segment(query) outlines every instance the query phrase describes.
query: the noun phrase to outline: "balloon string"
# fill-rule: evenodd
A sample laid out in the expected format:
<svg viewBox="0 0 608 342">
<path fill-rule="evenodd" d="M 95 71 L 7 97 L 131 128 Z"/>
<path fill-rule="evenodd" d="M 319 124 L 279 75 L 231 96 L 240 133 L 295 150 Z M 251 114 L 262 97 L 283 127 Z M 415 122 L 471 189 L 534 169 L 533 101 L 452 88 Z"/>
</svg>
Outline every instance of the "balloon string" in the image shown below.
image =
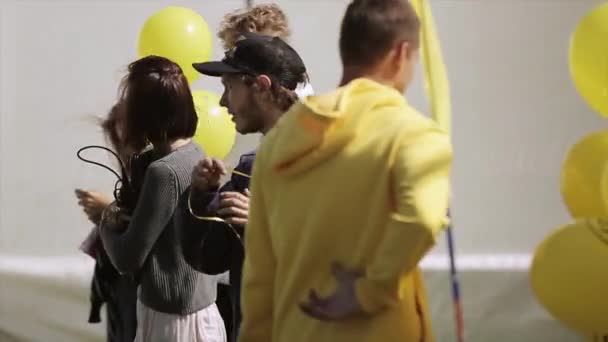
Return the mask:
<svg viewBox="0 0 608 342">
<path fill-rule="evenodd" d="M 191 203 L 192 191 L 190 191 L 188 196 L 188 200 L 187 203 L 189 212 L 192 216 L 198 220 L 216 222 L 224 223 L 225 225 L 229 227 L 232 232 L 238 240 L 240 242 L 241 246 L 244 246 L 242 239 L 240 235 L 234 227 L 234 226 L 224 220 L 223 218 L 215 216 L 200 216 L 195 213 L 192 207 Z"/>
<path fill-rule="evenodd" d="M 232 170 L 231 173 L 236 175 L 241 176 L 246 178 L 251 179 L 251 175 L 249 175 L 245 173 L 235 170 Z"/>
</svg>

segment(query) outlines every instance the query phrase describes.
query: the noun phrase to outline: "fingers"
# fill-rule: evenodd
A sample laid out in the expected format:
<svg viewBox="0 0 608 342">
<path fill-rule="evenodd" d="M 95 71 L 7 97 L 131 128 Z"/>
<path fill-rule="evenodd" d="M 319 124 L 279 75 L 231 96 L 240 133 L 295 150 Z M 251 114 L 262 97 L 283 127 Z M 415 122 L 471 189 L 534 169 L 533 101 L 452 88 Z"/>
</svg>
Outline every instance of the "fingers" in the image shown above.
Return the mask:
<svg viewBox="0 0 608 342">
<path fill-rule="evenodd" d="M 228 207 L 233 206 L 244 209 L 248 209 L 249 203 L 249 197 L 238 192 L 224 192 L 220 194 L 220 208 Z"/>
<path fill-rule="evenodd" d="M 245 189 L 244 194 L 245 196 L 250 197 L 251 197 L 251 194 L 249 189 Z"/>
<path fill-rule="evenodd" d="M 203 175 L 199 173 L 196 171 L 194 171 L 192 177 L 192 186 L 197 189 L 202 190 L 206 190 L 206 187 L 208 183 L 208 178 Z"/>
<path fill-rule="evenodd" d="M 206 188 L 210 182 L 211 174 L 211 170 L 210 161 L 204 159 L 193 169 L 192 176 L 192 185 L 197 188 L 201 190 L 206 190 Z"/>
<path fill-rule="evenodd" d="M 246 225 L 248 221 L 249 199 L 247 196 L 237 192 L 225 192 L 220 195 L 220 201 L 218 213 L 219 216 L 225 218 L 226 222 L 230 224 L 241 225 Z"/>
<path fill-rule="evenodd" d="M 207 157 L 207 158 L 202 159 L 197 165 L 196 168 L 205 169 L 210 169 L 213 167 L 213 163 L 212 159 Z"/>
<path fill-rule="evenodd" d="M 233 225 L 245 226 L 248 222 L 248 217 L 242 217 L 233 216 L 225 218 L 225 222 L 226 222 Z"/>
<path fill-rule="evenodd" d="M 222 176 L 228 173 L 227 172 L 226 168 L 221 160 L 213 158 L 209 158 L 207 157 L 198 163 L 195 168 L 199 173 L 205 171 L 211 174 L 217 174 Z"/>
<path fill-rule="evenodd" d="M 336 319 L 336 315 L 332 312 L 330 303 L 333 301 L 333 296 L 326 298 L 322 298 L 317 294 L 315 290 L 309 290 L 308 301 L 304 303 L 300 303 L 300 308 L 303 312 L 312 317 L 323 321 L 332 320 Z"/>
<path fill-rule="evenodd" d="M 91 198 L 89 197 L 81 197 L 83 198 L 79 198 L 78 203 L 79 206 L 85 209 L 93 206 L 93 202 Z"/>
<path fill-rule="evenodd" d="M 321 321 L 327 321 L 331 320 L 331 314 L 327 312 L 324 308 L 310 303 L 300 303 L 299 306 L 302 311 L 309 316 L 313 318 L 317 319 Z"/>
<path fill-rule="evenodd" d="M 227 172 L 226 168 L 221 160 L 217 159 L 212 159 L 212 163 L 213 169 L 215 172 L 215 173 L 220 175 L 223 176 L 227 174 Z"/>
<path fill-rule="evenodd" d="M 319 320 L 326 321 L 331 321 L 342 320 L 362 313 L 354 292 L 354 285 L 356 280 L 365 274 L 358 270 L 349 270 L 338 263 L 331 264 L 331 272 L 338 282 L 338 286 L 333 294 L 325 298 L 320 297 L 314 290 L 310 290 L 306 303 L 300 303 L 301 310 L 308 315 Z"/>
<path fill-rule="evenodd" d="M 76 197 L 81 200 L 86 198 L 90 198 L 91 196 L 89 191 L 84 190 L 80 189 L 76 189 L 75 192 Z"/>
<path fill-rule="evenodd" d="M 210 171 L 211 167 L 205 164 L 205 160 L 203 160 L 196 165 L 192 173 L 194 178 L 201 177 L 210 173 Z"/>
<path fill-rule="evenodd" d="M 206 173 L 210 173 L 213 168 L 213 163 L 212 159 L 208 158 L 205 158 L 199 162 L 195 167 L 193 171 L 194 176 L 195 175 L 201 175 Z"/>
<path fill-rule="evenodd" d="M 226 169 L 221 160 L 209 158 L 205 158 L 199 162 L 193 170 L 192 175 L 192 182 L 194 186 L 200 190 L 207 190 L 208 187 L 213 187 L 219 185 L 220 178 L 226 174 Z"/>
<path fill-rule="evenodd" d="M 246 209 L 242 209 L 234 206 L 230 206 L 228 207 L 222 208 L 217 211 L 218 215 L 221 217 L 226 218 L 227 221 L 234 218 L 245 219 L 246 222 L 248 218 L 248 210 Z"/>
<path fill-rule="evenodd" d="M 88 197 L 79 198 L 78 205 L 84 208 L 102 208 L 106 206 L 104 204 L 97 201 L 94 198 Z"/>
</svg>

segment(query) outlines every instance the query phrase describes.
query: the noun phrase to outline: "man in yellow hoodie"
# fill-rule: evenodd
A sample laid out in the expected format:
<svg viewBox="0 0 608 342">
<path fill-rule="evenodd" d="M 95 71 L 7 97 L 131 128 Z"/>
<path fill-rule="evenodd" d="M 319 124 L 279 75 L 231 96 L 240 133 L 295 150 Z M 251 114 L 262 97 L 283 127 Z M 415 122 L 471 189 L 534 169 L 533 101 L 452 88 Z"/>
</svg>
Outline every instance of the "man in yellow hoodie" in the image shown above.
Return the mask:
<svg viewBox="0 0 608 342">
<path fill-rule="evenodd" d="M 408 0 L 354 0 L 348 7 L 341 26 L 340 49 L 344 72 L 340 88 L 325 95 L 309 97 L 292 107 L 266 135 L 258 152 L 252 178 L 250 215 L 245 238 L 245 260 L 242 296 L 243 320 L 240 342 L 408 342 L 433 341 L 427 302 L 418 263 L 434 244 L 437 235 L 446 224 L 452 151 L 448 135 L 433 122 L 408 105 L 402 94 L 410 83 L 418 54 L 419 21 Z"/>
</svg>

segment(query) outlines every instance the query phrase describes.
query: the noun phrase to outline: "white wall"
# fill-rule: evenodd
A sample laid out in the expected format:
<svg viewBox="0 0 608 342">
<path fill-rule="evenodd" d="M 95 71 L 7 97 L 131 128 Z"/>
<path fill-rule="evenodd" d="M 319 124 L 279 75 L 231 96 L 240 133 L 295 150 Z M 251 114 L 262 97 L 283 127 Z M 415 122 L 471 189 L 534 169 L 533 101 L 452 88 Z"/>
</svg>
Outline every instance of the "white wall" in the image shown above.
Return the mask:
<svg viewBox="0 0 608 342">
<path fill-rule="evenodd" d="M 562 159 L 569 146 L 586 133 L 603 127 L 599 118 L 586 107 L 573 88 L 567 70 L 567 51 L 570 34 L 578 18 L 600 0 L 432 0 L 452 85 L 456 158 L 454 173 L 454 218 L 458 248 L 462 253 L 528 253 L 554 227 L 569 220 L 559 195 L 559 175 Z M 78 161 L 74 152 L 82 145 L 102 142 L 92 116 L 104 114 L 114 101 L 118 82 L 127 63 L 135 58 L 137 33 L 147 16 L 166 5 L 177 4 L 199 10 L 215 32 L 223 14 L 244 4 L 239 0 L 156 1 L 148 0 L 0 1 L 0 252 L 32 254 L 72 254 L 90 226 L 76 207 L 73 191 L 76 187 L 110 188 L 113 180 L 106 172 Z M 277 0 L 287 12 L 293 25 L 293 44 L 301 53 L 310 70 L 312 81 L 317 91 L 326 91 L 336 85 L 340 72 L 337 50 L 338 26 L 347 0 Z M 419 80 L 407 96 L 414 105 L 425 110 L 425 100 Z M 240 138 L 234 155 L 254 148 L 257 137 Z M 218 80 L 204 79 L 195 83 L 195 88 L 221 91 Z M 215 56 L 220 58 L 221 52 L 216 44 Z"/>
</svg>

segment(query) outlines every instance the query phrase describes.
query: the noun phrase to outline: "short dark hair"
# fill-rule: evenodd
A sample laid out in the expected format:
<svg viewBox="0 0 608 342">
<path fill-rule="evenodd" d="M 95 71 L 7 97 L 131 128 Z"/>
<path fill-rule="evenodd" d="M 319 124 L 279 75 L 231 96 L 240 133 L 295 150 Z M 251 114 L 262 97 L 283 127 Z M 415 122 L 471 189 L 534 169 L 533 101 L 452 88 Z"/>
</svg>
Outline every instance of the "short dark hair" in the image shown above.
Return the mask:
<svg viewBox="0 0 608 342">
<path fill-rule="evenodd" d="M 189 84 L 182 70 L 177 64 L 166 58 L 157 56 L 148 56 L 131 63 L 128 68 L 128 73 L 123 80 L 121 87 L 121 100 L 124 104 L 125 118 L 125 135 L 124 143 L 138 150 L 142 149 L 149 143 L 161 143 L 183 138 L 190 138 L 194 136 L 198 120 Z"/>
<path fill-rule="evenodd" d="M 420 22 L 414 9 L 408 0 L 353 0 L 348 7 L 342 22 L 339 46 L 343 65 L 349 65 L 370 66 L 382 57 L 399 41 L 408 41 L 413 48 L 418 48 L 419 44 Z"/>
</svg>

